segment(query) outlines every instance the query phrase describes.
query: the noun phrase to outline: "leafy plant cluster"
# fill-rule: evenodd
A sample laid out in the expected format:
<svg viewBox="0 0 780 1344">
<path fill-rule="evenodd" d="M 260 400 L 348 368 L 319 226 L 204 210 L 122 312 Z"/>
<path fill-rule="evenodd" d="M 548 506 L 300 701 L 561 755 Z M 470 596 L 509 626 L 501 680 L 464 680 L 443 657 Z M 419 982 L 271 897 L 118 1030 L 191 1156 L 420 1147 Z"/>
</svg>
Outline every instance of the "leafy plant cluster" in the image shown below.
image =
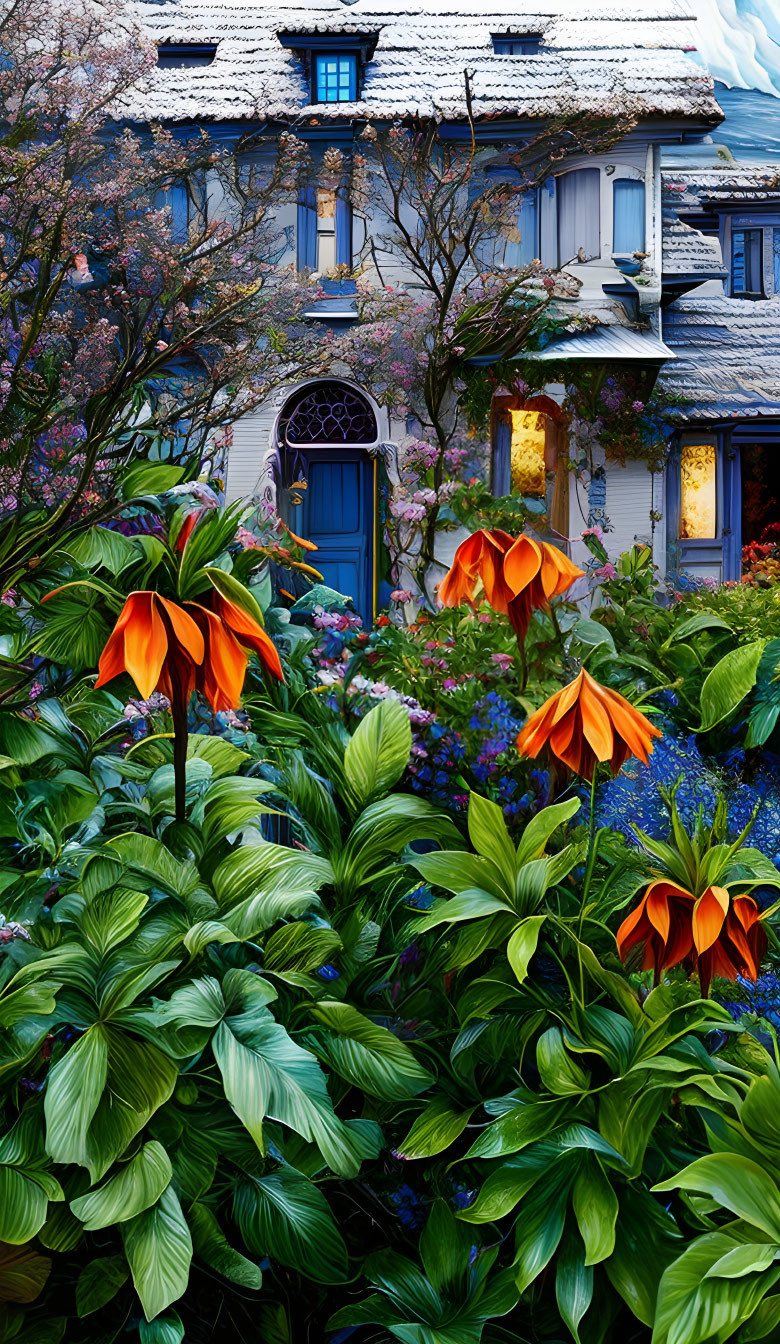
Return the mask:
<svg viewBox="0 0 780 1344">
<path fill-rule="evenodd" d="M 146 705 L 143 735 L 133 733 L 120 681 L 95 691 L 91 669 L 105 632 L 81 615 L 82 652 L 68 667 L 65 623 L 56 646 L 45 642 L 59 600 L 93 601 L 101 621 L 123 591 L 170 569 L 176 546 L 95 532 L 89 550 L 60 556 L 60 597 L 6 609 L 34 642 L 38 691 L 7 702 L 0 719 L 0 1335 L 1 1344 L 138 1338 L 143 1344 L 228 1339 L 414 1340 L 416 1344 L 653 1340 L 656 1344 L 771 1339 L 779 1321 L 778 1066 L 772 1022 L 734 1015 L 700 993 L 669 945 L 660 984 L 633 951 L 622 965 L 615 933 L 653 881 L 713 883 L 730 910 L 780 881 L 772 863 L 743 836 L 729 843 L 726 812 L 687 833 L 673 808 L 663 843 L 643 835 L 633 848 L 608 826 L 592 831 L 582 801 L 565 787 L 551 806 L 540 795 L 514 827 L 477 784 L 470 747 L 461 758 L 461 812 L 412 787 L 413 721 L 399 690 L 356 720 L 335 692 L 313 691 L 307 640 L 285 638 L 285 684 L 249 677 L 242 716 L 225 735 L 203 734 L 191 707 L 183 822 L 175 817 L 175 753 L 166 702 Z M 608 650 L 561 607 L 562 645 L 550 616 L 533 617 L 528 705 L 564 680 L 571 647 L 609 671 Z M 232 548 L 232 518 L 192 528 L 178 565 L 219 564 L 234 584 L 253 583 L 255 556 Z M 420 685 L 408 666 L 398 682 L 438 707 L 438 672 L 421 663 L 426 640 L 386 625 L 368 651 L 381 650 L 383 676 L 419 653 Z M 501 621 L 468 620 L 461 609 L 435 619 L 453 667 L 486 664 Z M 623 615 L 642 600 L 642 568 L 624 576 Z M 690 643 L 722 634 L 718 625 L 692 630 Z M 762 919 L 774 965 L 773 914 Z"/>
</svg>

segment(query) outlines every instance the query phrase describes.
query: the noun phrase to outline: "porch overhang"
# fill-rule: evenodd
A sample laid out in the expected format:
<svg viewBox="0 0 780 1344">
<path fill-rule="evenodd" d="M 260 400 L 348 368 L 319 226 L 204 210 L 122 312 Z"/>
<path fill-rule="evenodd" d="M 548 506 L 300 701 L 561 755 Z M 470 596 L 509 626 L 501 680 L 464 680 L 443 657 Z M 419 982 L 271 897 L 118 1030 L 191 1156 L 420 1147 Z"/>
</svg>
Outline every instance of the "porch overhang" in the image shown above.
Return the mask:
<svg viewBox="0 0 780 1344">
<path fill-rule="evenodd" d="M 553 342 L 541 350 L 523 353 L 522 358 L 549 362 L 576 361 L 643 364 L 660 366 L 677 358 L 673 350 L 651 331 L 640 331 L 620 326 L 600 326 L 588 332 Z"/>
</svg>

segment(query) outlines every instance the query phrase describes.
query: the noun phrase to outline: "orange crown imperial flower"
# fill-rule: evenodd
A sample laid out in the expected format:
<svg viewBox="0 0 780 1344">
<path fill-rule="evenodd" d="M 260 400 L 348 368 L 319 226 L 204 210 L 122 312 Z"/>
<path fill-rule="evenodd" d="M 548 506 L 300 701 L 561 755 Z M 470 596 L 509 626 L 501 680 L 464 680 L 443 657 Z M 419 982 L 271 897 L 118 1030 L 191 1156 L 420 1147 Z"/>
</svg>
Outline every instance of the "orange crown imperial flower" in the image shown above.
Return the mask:
<svg viewBox="0 0 780 1344">
<path fill-rule="evenodd" d="M 213 610 L 192 601 L 181 606 L 149 590 L 130 593 L 100 658 L 97 687 L 126 671 L 130 675 L 144 700 L 157 690 L 172 700 L 186 701 L 195 688 L 203 694 L 215 711 L 238 708 L 247 665 L 247 647 L 257 653 L 265 669 L 283 681 L 282 667 L 274 643 L 253 617 L 217 592 L 213 596 Z"/>
<path fill-rule="evenodd" d="M 758 978 L 761 961 L 767 946 L 767 936 L 761 923 L 757 903 L 751 895 L 742 893 L 732 898 L 727 888 L 711 885 L 696 899 L 693 894 L 675 883 L 660 879 L 649 886 L 641 903 L 622 923 L 617 933 L 618 950 L 624 962 L 635 946 L 644 946 L 642 969 L 653 969 L 657 983 L 662 970 L 681 964 L 698 973 L 702 995 L 707 996 L 713 976 L 734 980 L 740 975 L 754 981 Z"/>
<path fill-rule="evenodd" d="M 660 730 L 618 693 L 597 683 L 583 667 L 576 679 L 551 697 L 530 717 L 518 736 L 517 743 L 521 755 L 536 758 L 545 747 L 583 778 L 592 779 L 597 762 L 609 762 L 613 773 L 617 773 L 630 756 L 635 755 L 647 765 L 654 738 L 662 736 Z"/>
<path fill-rule="evenodd" d="M 562 595 L 584 572 L 554 546 L 525 534 L 515 538 L 498 529 L 476 532 L 458 547 L 451 568 L 439 586 L 438 597 L 441 606 L 456 606 L 468 601 L 473 605 L 475 592 L 480 581 L 487 601 L 498 613 L 507 614 L 518 638 L 525 639 L 533 610 L 546 608 L 551 598 Z"/>
</svg>

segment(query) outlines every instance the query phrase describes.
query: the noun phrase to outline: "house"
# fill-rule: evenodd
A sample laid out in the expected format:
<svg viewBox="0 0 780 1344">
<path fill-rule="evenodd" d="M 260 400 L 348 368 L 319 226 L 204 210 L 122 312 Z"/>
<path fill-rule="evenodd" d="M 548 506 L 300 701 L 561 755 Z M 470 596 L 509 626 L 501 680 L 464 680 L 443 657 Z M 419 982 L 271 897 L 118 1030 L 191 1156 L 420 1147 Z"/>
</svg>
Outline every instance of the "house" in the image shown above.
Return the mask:
<svg viewBox="0 0 780 1344">
<path fill-rule="evenodd" d="M 564 160 L 518 218 L 521 256 L 566 266 L 580 285 L 578 307 L 598 318 L 600 325 L 565 342 L 567 361 L 642 372 L 649 388 L 660 372 L 669 396 L 679 400 L 670 466 L 653 475 L 641 461 L 613 465 L 595 450 L 591 486 L 556 470 L 555 408 L 563 388 L 552 384 L 536 413 L 499 397 L 493 419 L 492 478 L 501 492 L 512 486 L 512 461 L 530 460 L 543 494 L 555 477 L 554 523 L 560 539 L 576 537 L 594 515 L 609 521 L 608 549 L 617 554 L 638 539 L 650 542 L 659 567 L 727 577 L 738 573 L 741 540 L 758 526 L 739 483 L 780 426 L 780 345 L 766 358 L 780 319 L 780 302 L 774 300 L 780 241 L 780 196 L 770 166 L 740 168 L 710 142 L 723 117 L 710 73 L 697 61 L 694 17 L 684 0 L 635 0 L 628 15 L 619 0 L 530 0 L 520 9 L 508 0 L 284 0 L 260 4 L 239 0 L 136 0 L 143 21 L 158 43 L 159 59 L 137 113 L 183 127 L 205 126 L 228 143 L 253 126 L 293 124 L 317 154 L 330 146 L 347 148 L 366 118 L 385 123 L 411 112 L 436 118 L 442 135 L 467 135 L 466 71 L 479 143 L 509 150 L 557 114 L 625 109 L 633 118 L 632 130 L 608 153 Z M 336 369 L 330 378 L 292 383 L 235 425 L 227 469 L 226 498 L 263 499 L 319 546 L 318 565 L 330 585 L 352 595 L 358 610 L 369 619 L 380 601 L 377 555 L 383 542 L 377 500 L 377 460 L 384 457 L 391 474 L 408 438 L 406 425 Z M 323 274 L 335 266 L 372 265 L 364 247 L 372 222 L 307 188 L 286 219 L 290 247 L 280 261 Z M 348 286 L 338 286 L 316 315 L 332 325 L 356 320 Z M 303 465 L 307 486 L 293 505 L 279 488 L 286 456 Z M 385 256 L 382 278 L 413 283 L 396 257 Z M 557 342 L 540 356 L 560 363 Z M 690 501 L 694 485 L 699 493 L 695 518 Z"/>
</svg>

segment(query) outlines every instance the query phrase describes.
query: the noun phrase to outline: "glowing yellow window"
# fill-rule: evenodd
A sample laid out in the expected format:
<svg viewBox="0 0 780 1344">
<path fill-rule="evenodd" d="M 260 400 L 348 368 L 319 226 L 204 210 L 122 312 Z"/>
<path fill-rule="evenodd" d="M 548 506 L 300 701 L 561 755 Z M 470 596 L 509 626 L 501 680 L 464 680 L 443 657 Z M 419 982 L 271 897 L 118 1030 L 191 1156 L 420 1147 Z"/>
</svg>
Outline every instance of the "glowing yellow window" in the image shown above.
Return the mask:
<svg viewBox="0 0 780 1344">
<path fill-rule="evenodd" d="M 714 444 L 689 445 L 683 445 L 681 459 L 681 499 L 680 538 L 685 539 L 707 539 L 716 537 L 716 450 Z"/>
<path fill-rule="evenodd" d="M 513 492 L 544 496 L 546 487 L 546 469 L 545 456 L 546 434 L 546 417 L 543 412 L 528 410 L 511 410 L 511 487 Z"/>
</svg>

